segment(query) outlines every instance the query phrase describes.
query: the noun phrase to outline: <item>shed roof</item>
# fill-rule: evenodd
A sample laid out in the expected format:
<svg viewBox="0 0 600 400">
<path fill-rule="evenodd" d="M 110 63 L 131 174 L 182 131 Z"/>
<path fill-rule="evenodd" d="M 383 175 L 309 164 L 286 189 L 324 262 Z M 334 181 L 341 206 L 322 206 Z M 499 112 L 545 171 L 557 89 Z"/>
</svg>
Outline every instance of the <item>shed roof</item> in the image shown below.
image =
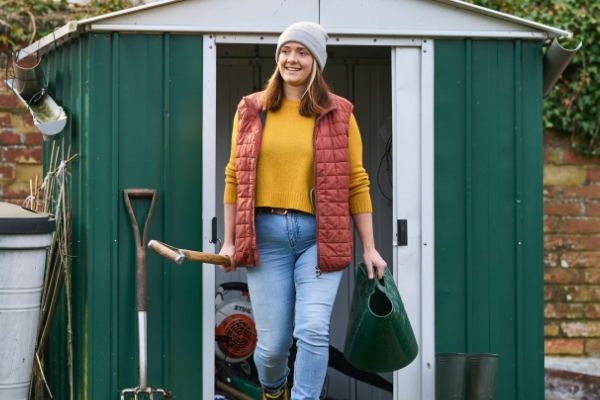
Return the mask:
<svg viewBox="0 0 600 400">
<path fill-rule="evenodd" d="M 44 49 L 55 40 L 70 38 L 85 31 L 193 32 L 203 33 L 278 34 L 291 24 L 298 21 L 313 21 L 322 24 L 331 36 L 361 36 L 449 38 L 453 37 L 547 39 L 563 36 L 572 37 L 570 32 L 534 22 L 457 0 L 344 0 L 243 0 L 163 0 L 157 2 L 70 23 L 23 50 L 29 53 Z"/>
</svg>

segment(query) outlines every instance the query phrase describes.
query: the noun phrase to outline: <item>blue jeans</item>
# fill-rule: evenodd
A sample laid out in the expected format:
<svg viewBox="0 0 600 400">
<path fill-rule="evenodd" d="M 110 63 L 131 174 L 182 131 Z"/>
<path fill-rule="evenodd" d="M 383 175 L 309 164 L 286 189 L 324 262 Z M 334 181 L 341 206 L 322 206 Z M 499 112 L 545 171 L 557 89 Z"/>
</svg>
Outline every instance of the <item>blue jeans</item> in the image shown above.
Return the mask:
<svg viewBox="0 0 600 400">
<path fill-rule="evenodd" d="M 297 354 L 294 372 L 294 384 L 291 394 L 292 400 L 318 400 L 321 391 L 327 368 L 329 352 L 329 328 L 332 309 L 342 275 L 342 271 L 321 274 L 317 269 L 316 234 L 316 221 L 313 215 L 300 212 L 291 212 L 286 215 L 270 214 L 255 214 L 256 236 L 260 267 L 247 267 L 247 278 L 258 336 L 254 359 L 262 386 L 275 389 L 284 383 L 289 372 L 287 361 L 292 343 L 292 334 L 297 340 Z"/>
</svg>

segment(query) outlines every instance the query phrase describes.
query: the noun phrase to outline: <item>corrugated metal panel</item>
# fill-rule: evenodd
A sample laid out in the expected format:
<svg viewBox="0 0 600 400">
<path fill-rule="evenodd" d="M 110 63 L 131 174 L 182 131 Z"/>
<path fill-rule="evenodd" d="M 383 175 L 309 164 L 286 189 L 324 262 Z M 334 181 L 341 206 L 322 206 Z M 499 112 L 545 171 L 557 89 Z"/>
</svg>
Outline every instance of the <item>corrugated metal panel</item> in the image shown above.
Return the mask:
<svg viewBox="0 0 600 400">
<path fill-rule="evenodd" d="M 503 41 L 436 40 L 435 100 L 436 164 L 436 352 L 487 352 L 500 354 L 496 397 L 502 399 L 543 399 L 543 334 L 542 131 L 541 61 L 542 49 L 540 42 Z"/>
<path fill-rule="evenodd" d="M 256 4 L 247 3 L 246 8 L 236 8 L 237 4 L 231 5 L 226 2 L 205 2 L 208 4 L 198 4 L 188 5 L 180 13 L 166 11 L 167 7 L 174 9 L 174 5 L 182 0 L 160 1 L 79 21 L 80 25 L 108 21 L 112 23 L 125 23 L 131 21 L 143 25 L 149 23 L 148 18 L 154 15 L 166 15 L 175 17 L 175 22 L 163 19 L 150 22 L 159 25 L 172 25 L 179 24 L 188 16 L 191 20 L 191 26 L 202 25 L 202 18 L 206 15 L 211 15 L 205 19 L 213 26 L 223 23 L 230 27 L 238 28 L 245 25 L 247 20 L 260 21 L 265 16 L 263 11 L 272 8 L 276 10 L 272 17 L 276 17 L 280 22 L 275 26 L 284 27 L 297 20 L 317 21 L 331 28 L 346 26 L 352 29 L 363 29 L 372 21 L 379 21 L 383 19 L 386 26 L 388 14 L 401 18 L 405 15 L 399 15 L 398 10 L 403 11 L 417 6 L 428 7 L 424 2 L 413 0 L 402 1 L 382 0 L 371 2 L 368 8 L 362 2 L 348 3 L 337 3 L 333 1 L 315 3 L 308 7 L 306 1 L 292 4 L 292 6 L 301 5 L 305 7 L 281 9 L 291 5 L 275 2 L 271 4 L 263 2 Z M 557 35 L 567 35 L 569 32 L 465 2 L 453 0 L 433 0 L 436 2 L 452 6 L 447 12 L 452 14 L 452 19 L 460 18 L 459 14 L 465 11 L 472 13 L 526 27 L 544 31 Z M 359 19 L 348 25 L 353 16 L 353 8 L 363 13 L 370 13 L 367 18 Z M 419 28 L 428 23 L 444 23 L 447 21 L 430 21 L 425 18 L 419 18 Z M 247 16 L 248 11 L 253 13 L 256 9 L 257 14 L 243 20 L 240 24 L 235 18 Z M 347 17 L 329 25 L 328 20 L 336 18 L 340 16 Z M 281 18 L 285 18 L 288 14 L 295 16 L 288 22 L 281 22 Z M 306 14 L 314 8 L 315 13 L 312 18 L 306 18 Z M 224 12 L 224 19 L 212 17 Z M 426 11 L 420 9 L 417 15 L 427 15 Z M 391 24 L 392 27 L 405 26 L 396 22 Z M 380 24 L 373 27 L 377 29 L 384 27 Z M 201 19 L 192 20 L 190 16 L 195 16 Z M 265 24 L 257 23 L 256 26 L 265 26 Z M 165 7 L 158 12 L 154 9 Z M 213 3 L 221 3 L 217 8 Z M 194 8 L 191 12 L 188 7 Z M 488 27 L 488 31 L 493 29 Z"/>
<path fill-rule="evenodd" d="M 71 168 L 73 183 L 73 290 L 76 399 L 115 399 L 120 389 L 137 386 L 137 318 L 135 312 L 135 253 L 132 232 L 123 201 L 123 189 L 145 187 L 157 189 L 157 203 L 148 236 L 186 248 L 201 248 L 201 155 L 202 63 L 201 36 L 141 35 L 121 35 L 113 33 L 87 35 L 72 43 L 61 46 L 50 56 L 51 88 L 69 115 L 65 146 L 81 154 Z M 201 391 L 201 268 L 191 264 L 176 267 L 150 252 L 148 258 L 148 301 L 149 384 L 167 389 L 182 398 L 199 398 Z M 63 306 L 58 313 L 51 344 L 52 386 L 54 398 L 68 398 L 68 378 L 66 373 L 65 334 L 66 315 Z M 144 220 L 148 204 L 137 202 L 135 209 L 138 220 Z"/>
<path fill-rule="evenodd" d="M 429 31 L 449 35 L 453 35 L 452 31 L 466 31 L 499 34 L 509 32 L 518 32 L 522 35 L 526 32 L 540 32 L 548 28 L 540 26 L 531 26 L 530 21 L 520 20 L 507 14 L 495 13 L 487 9 L 481 9 L 481 13 L 475 13 L 475 6 L 468 3 L 464 6 L 469 10 L 464 12 L 454 4 L 445 4 L 439 1 L 403 0 L 380 0 L 370 2 L 367 8 L 361 0 L 330 0 L 320 4 L 320 23 L 328 28 L 328 32 L 345 29 L 362 32 L 380 32 L 384 30 Z"/>
<path fill-rule="evenodd" d="M 319 2 L 315 0 L 290 0 L 283 2 L 276 0 L 263 0 L 253 3 L 234 0 L 220 0 L 218 1 L 186 2 L 175 2 L 167 3 L 162 7 L 142 6 L 146 8 L 131 12 L 124 10 L 111 16 L 105 15 L 81 21 L 81 24 L 101 25 L 106 24 L 132 24 L 156 26 L 186 26 L 190 27 L 209 26 L 217 31 L 226 32 L 242 30 L 248 32 L 256 32 L 257 27 L 261 32 L 282 31 L 288 26 L 298 21 L 308 21 L 319 22 Z"/>
<path fill-rule="evenodd" d="M 65 139 L 55 142 L 60 148 L 60 153 L 65 155 L 69 152 L 82 154 L 80 132 L 82 128 L 83 115 L 82 90 L 83 73 L 82 60 L 85 41 L 79 40 L 68 43 L 56 49 L 49 59 L 46 65 L 49 70 L 49 86 L 58 103 L 63 106 L 68 116 L 68 123 L 62 135 Z M 67 397 L 69 392 L 68 386 L 67 349 L 66 335 L 67 317 L 64 291 L 55 318 L 49 346 L 46 372 L 48 379 L 54 382 L 53 392 L 64 393 Z M 84 318 L 86 285 L 82 268 L 73 268 L 71 278 L 71 286 L 78 289 L 72 294 L 72 311 L 74 319 L 79 325 L 74 326 L 74 332 L 82 332 L 82 322 Z M 84 354 L 82 345 L 83 335 L 76 335 L 73 339 L 74 365 L 84 365 Z M 79 186 L 83 180 L 81 159 L 75 159 L 70 165 L 71 181 L 75 186 Z M 73 230 L 74 238 L 80 237 L 83 231 L 82 213 L 75 213 L 73 217 Z M 72 203 L 74 208 L 82 210 L 83 205 L 82 192 L 75 190 L 72 195 Z M 78 259 L 82 253 L 82 241 L 74 240 L 72 244 L 72 255 Z M 45 143 L 44 148 L 45 173 L 47 171 L 51 148 L 51 144 Z M 79 396 L 76 390 L 75 397 Z"/>
</svg>

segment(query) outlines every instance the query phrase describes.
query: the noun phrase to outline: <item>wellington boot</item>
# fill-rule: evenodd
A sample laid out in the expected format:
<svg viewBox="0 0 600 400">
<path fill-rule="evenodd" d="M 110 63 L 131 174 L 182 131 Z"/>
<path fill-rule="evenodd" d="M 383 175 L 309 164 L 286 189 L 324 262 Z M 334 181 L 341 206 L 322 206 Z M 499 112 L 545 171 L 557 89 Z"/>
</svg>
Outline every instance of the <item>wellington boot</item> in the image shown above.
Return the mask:
<svg viewBox="0 0 600 400">
<path fill-rule="evenodd" d="M 495 391 L 496 377 L 499 359 L 497 354 L 478 353 L 467 355 L 466 372 L 466 400 L 493 400 Z"/>
<path fill-rule="evenodd" d="M 289 393 L 287 387 L 283 386 L 285 387 L 281 389 L 279 393 L 275 394 L 273 394 L 265 393 L 264 389 L 263 388 L 262 395 L 262 400 L 289 400 L 290 398 Z"/>
</svg>

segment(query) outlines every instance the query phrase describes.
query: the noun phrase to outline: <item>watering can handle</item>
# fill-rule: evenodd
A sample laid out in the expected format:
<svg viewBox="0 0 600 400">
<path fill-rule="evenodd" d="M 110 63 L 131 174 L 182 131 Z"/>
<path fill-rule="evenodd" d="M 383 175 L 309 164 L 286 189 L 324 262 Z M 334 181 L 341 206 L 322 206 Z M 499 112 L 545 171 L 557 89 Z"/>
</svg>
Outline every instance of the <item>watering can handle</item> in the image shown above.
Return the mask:
<svg viewBox="0 0 600 400">
<path fill-rule="evenodd" d="M 185 260 L 209 264 L 229 266 L 231 262 L 229 257 L 216 254 L 180 249 L 176 248 L 155 240 L 151 240 L 148 244 L 148 248 L 165 258 L 177 264 L 181 264 Z"/>
</svg>

